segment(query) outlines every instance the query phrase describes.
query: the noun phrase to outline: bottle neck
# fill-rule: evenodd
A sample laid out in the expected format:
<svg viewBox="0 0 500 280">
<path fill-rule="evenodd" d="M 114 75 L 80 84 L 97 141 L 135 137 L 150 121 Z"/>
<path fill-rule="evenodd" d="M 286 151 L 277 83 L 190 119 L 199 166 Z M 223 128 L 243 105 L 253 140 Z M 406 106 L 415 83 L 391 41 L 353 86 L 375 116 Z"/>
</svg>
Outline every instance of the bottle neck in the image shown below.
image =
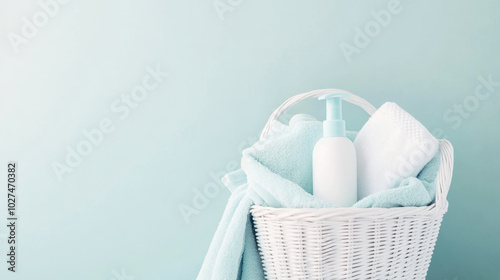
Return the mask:
<svg viewBox="0 0 500 280">
<path fill-rule="evenodd" d="M 346 136 L 345 125 L 345 121 L 343 120 L 326 120 L 324 121 L 323 122 L 323 136 L 326 137 L 344 137 Z"/>
</svg>

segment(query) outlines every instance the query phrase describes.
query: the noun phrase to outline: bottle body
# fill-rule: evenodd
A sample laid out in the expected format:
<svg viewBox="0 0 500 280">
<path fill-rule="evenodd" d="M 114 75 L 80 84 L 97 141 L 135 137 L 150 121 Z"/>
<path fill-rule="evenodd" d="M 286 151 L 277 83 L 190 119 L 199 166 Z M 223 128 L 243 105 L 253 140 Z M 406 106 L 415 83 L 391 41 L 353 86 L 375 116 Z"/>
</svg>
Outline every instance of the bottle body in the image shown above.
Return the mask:
<svg viewBox="0 0 500 280">
<path fill-rule="evenodd" d="M 347 137 L 322 137 L 316 144 L 313 151 L 313 195 L 338 207 L 350 207 L 357 202 L 357 172 L 356 153 L 354 144 Z"/>
</svg>

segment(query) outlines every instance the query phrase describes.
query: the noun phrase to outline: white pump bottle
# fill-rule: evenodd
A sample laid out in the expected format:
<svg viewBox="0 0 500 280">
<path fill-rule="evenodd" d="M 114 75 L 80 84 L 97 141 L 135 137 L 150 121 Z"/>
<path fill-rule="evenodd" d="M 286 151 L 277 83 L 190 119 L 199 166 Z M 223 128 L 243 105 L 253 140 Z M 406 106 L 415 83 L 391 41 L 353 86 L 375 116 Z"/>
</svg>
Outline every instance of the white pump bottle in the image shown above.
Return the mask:
<svg viewBox="0 0 500 280">
<path fill-rule="evenodd" d="M 331 94 L 319 97 L 320 100 L 326 99 L 327 107 L 327 118 L 323 123 L 323 136 L 316 144 L 313 151 L 313 195 L 338 207 L 350 207 L 357 202 L 357 167 L 355 146 L 352 141 L 346 137 L 345 128 L 345 123 L 342 119 L 341 104 L 341 98 L 349 97 L 349 93 L 340 93 L 336 94 Z"/>
</svg>

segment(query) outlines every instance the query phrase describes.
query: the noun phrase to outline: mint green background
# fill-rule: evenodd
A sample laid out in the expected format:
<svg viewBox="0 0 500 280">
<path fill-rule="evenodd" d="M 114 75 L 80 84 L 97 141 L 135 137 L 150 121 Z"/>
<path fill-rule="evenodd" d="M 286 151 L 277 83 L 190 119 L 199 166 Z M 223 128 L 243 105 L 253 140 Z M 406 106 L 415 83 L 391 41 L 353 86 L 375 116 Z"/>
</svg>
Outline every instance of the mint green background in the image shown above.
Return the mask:
<svg viewBox="0 0 500 280">
<path fill-rule="evenodd" d="M 449 211 L 445 216 L 427 279 L 500 279 L 500 229 L 499 130 L 500 86 L 455 129 L 442 115 L 473 94 L 480 75 L 500 82 L 500 2 L 492 1 L 401 1 L 402 11 L 348 64 L 339 47 L 340 42 L 353 43 L 355 27 L 363 28 L 372 18 L 370 11 L 385 9 L 388 1 L 243 1 L 220 20 L 210 1 L 73 1 L 65 5 L 17 55 L 6 37 L 9 32 L 20 32 L 24 15 L 29 18 L 40 9 L 36 1 L 3 1 L 0 5 L 0 136 L 1 178 L 6 178 L 6 161 L 18 161 L 19 260 L 17 274 L 8 273 L 4 261 L 0 268 L 0 279 L 117 279 L 113 271 L 143 279 L 195 279 L 229 195 L 224 189 L 187 224 L 179 211 L 179 204 L 192 204 L 194 193 L 213 181 L 211 172 L 221 174 L 239 160 L 239 146 L 255 140 L 271 112 L 289 96 L 320 88 L 344 88 L 363 97 L 378 107 L 386 101 L 395 101 L 433 131 L 440 128 L 455 147 L 455 170 L 449 198 Z M 74 146 L 83 139 L 81 129 L 94 129 L 103 117 L 110 117 L 117 126 L 61 184 L 52 170 L 52 161 L 64 161 L 66 145 Z M 157 64 L 170 73 L 166 81 L 123 121 L 110 111 L 110 103 L 141 82 L 147 66 Z M 344 113 L 348 129 L 359 130 L 368 117 L 360 109 L 346 104 Z M 3 188 L 0 201 L 0 261 L 6 253 L 5 226 L 6 192 Z M 293 109 L 292 113 L 304 112 L 324 118 L 322 102 L 310 100 Z"/>
</svg>

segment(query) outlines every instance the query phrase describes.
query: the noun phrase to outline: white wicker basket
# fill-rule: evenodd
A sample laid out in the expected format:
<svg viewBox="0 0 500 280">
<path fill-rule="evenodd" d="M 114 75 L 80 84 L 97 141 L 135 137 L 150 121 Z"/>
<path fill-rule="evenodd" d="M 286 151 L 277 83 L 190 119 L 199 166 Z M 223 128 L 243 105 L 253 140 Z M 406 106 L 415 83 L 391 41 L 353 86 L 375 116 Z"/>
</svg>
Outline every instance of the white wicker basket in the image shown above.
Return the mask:
<svg viewBox="0 0 500 280">
<path fill-rule="evenodd" d="M 446 197 L 450 186 L 453 167 L 453 147 L 447 140 L 440 140 L 441 164 L 437 177 L 437 191 L 435 203 L 429 206 L 419 207 L 377 208 L 360 209 L 356 208 L 320 209 L 306 208 L 302 209 L 278 208 L 255 206 L 251 209 L 258 245 L 267 279 L 395 279 L 425 279 L 443 216 L 447 212 L 448 204 Z M 284 102 L 271 116 L 263 131 L 261 138 L 266 136 L 273 121 L 294 104 L 306 98 L 317 97 L 321 95 L 347 91 L 335 89 L 313 91 L 295 96 Z M 371 115 L 377 110 L 362 98 L 351 94 L 345 101 L 358 105 Z"/>
</svg>

